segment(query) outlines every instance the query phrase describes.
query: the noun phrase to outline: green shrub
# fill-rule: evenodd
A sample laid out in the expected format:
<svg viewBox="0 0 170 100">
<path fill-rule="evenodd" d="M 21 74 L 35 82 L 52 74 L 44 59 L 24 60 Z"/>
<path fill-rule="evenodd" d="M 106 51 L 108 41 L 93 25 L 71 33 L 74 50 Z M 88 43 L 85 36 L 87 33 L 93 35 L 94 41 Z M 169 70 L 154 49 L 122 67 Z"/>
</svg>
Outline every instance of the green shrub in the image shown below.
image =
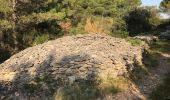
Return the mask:
<svg viewBox="0 0 170 100">
<path fill-rule="evenodd" d="M 23 48 L 27 48 L 27 47 L 31 46 L 34 40 L 34 38 L 37 34 L 38 36 L 38 31 L 34 29 L 33 29 L 31 30 L 30 30 L 22 34 L 19 34 L 18 39 L 19 37 L 18 41 L 19 39 L 19 44 L 20 42 Z"/>
<path fill-rule="evenodd" d="M 138 39 L 128 39 L 126 40 L 132 44 L 132 46 L 140 46 L 141 45 L 143 41 Z"/>
<path fill-rule="evenodd" d="M 165 53 L 170 53 L 170 41 L 168 40 L 161 40 L 159 41 L 153 42 L 151 45 L 151 50 L 158 52 Z"/>
<path fill-rule="evenodd" d="M 125 38 L 129 37 L 129 33 L 125 31 L 115 31 L 110 34 L 110 35 L 114 37 L 121 38 Z"/>
<path fill-rule="evenodd" d="M 48 34 L 46 34 L 38 36 L 34 39 L 33 44 L 34 45 L 36 45 L 41 44 L 48 41 L 50 38 Z"/>
<path fill-rule="evenodd" d="M 125 86 L 123 85 L 128 84 L 128 81 L 123 77 L 119 77 L 115 79 L 111 78 L 109 78 L 105 80 L 92 80 L 94 81 L 86 80 L 81 80 L 80 82 L 72 84 L 73 85 L 67 85 L 63 87 L 55 93 L 54 98 L 56 100 L 94 100 L 115 94 L 121 91 L 122 89 L 121 85 L 122 86 Z"/>
<path fill-rule="evenodd" d="M 72 35 L 83 34 L 86 32 L 84 31 L 82 26 L 77 26 L 79 27 L 74 27 L 70 29 L 69 35 Z"/>
<path fill-rule="evenodd" d="M 125 18 L 127 26 L 127 30 L 128 30 L 131 36 L 137 35 L 144 32 L 154 30 L 157 26 L 161 24 L 161 22 L 159 12 L 157 8 L 153 7 L 141 7 L 137 9 L 134 9 L 136 10 L 130 12 Z"/>
</svg>

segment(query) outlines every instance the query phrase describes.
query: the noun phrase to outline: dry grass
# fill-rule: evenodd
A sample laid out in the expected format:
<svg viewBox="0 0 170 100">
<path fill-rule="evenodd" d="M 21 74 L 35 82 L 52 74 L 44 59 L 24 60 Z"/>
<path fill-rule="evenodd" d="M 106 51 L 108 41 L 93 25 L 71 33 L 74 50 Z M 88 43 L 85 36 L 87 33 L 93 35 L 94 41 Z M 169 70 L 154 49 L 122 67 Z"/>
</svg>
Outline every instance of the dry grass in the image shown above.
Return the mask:
<svg viewBox="0 0 170 100">
<path fill-rule="evenodd" d="M 72 27 L 72 23 L 70 22 L 60 22 L 59 24 L 61 28 L 64 33 L 64 35 L 66 35 Z"/>
<path fill-rule="evenodd" d="M 104 98 L 108 96 L 110 96 L 122 91 L 126 90 L 129 86 L 130 85 L 130 81 L 127 79 L 123 77 L 119 77 L 115 79 L 110 78 L 103 80 L 92 82 L 87 81 L 80 84 L 73 84 L 72 86 L 68 86 L 60 88 L 56 93 L 54 96 L 54 100 L 94 100 Z"/>
<path fill-rule="evenodd" d="M 101 85 L 100 83 L 99 87 L 104 90 L 108 88 L 106 87 L 112 87 L 113 86 L 121 91 L 128 89 L 130 84 L 131 84 L 131 81 L 129 79 L 122 76 L 120 76 L 114 79 L 109 77 L 107 78 L 109 79 L 103 80 L 102 79 Z"/>
<path fill-rule="evenodd" d="M 84 27 L 85 32 L 90 33 L 105 33 L 106 31 L 103 26 L 103 22 L 101 21 L 92 21 L 92 19 L 91 18 L 87 18 L 86 23 Z"/>
</svg>

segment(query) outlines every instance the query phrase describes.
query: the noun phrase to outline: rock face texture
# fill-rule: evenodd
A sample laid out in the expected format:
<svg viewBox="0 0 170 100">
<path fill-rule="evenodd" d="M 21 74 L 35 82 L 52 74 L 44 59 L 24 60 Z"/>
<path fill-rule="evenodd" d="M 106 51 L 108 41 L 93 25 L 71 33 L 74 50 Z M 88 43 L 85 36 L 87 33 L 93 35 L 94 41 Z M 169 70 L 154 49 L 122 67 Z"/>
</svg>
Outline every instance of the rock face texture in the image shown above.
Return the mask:
<svg viewBox="0 0 170 100">
<path fill-rule="evenodd" d="M 161 39 L 170 40 L 170 31 L 168 30 L 165 32 L 160 33 L 159 38 Z"/>
<path fill-rule="evenodd" d="M 34 94 L 36 98 L 42 97 L 41 100 L 43 99 L 42 95 L 46 94 L 47 90 L 53 89 L 54 90 L 56 89 L 53 82 L 57 80 L 66 84 L 71 84 L 78 81 L 83 80 L 93 80 L 97 78 L 104 79 L 109 77 L 114 78 L 125 74 L 132 70 L 135 66 L 133 65 L 137 63 L 142 65 L 142 48 L 138 47 L 134 47 L 129 43 L 122 39 L 120 39 L 101 34 L 88 34 L 86 35 L 68 36 L 33 47 L 28 48 L 13 56 L 9 59 L 0 65 L 0 95 L 1 99 L 6 98 L 6 94 L 12 94 L 11 98 L 17 97 L 24 98 L 24 100 L 28 100 L 26 98 L 28 94 L 24 94 L 25 98 L 22 94 L 23 87 L 28 88 L 30 87 L 26 84 L 38 84 L 35 82 L 47 81 L 44 79 L 49 79 L 48 84 L 39 85 L 42 90 L 41 94 Z"/>
<path fill-rule="evenodd" d="M 147 43 L 151 43 L 155 41 L 158 41 L 159 40 L 158 37 L 151 35 L 141 35 L 133 37 L 135 39 L 139 39 L 145 41 Z"/>
</svg>

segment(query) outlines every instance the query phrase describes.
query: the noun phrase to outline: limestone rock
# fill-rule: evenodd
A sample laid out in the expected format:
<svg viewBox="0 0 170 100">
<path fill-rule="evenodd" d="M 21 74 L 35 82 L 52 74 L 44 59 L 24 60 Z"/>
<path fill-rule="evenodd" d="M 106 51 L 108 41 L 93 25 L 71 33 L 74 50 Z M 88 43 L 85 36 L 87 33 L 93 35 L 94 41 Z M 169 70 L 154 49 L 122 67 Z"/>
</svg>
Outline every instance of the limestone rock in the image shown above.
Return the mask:
<svg viewBox="0 0 170 100">
<path fill-rule="evenodd" d="M 47 84 L 48 88 L 59 88 L 59 83 L 67 84 L 71 84 L 80 80 L 93 80 L 97 78 L 106 79 L 108 76 L 114 78 L 121 75 L 128 73 L 128 71 L 133 70 L 133 64 L 137 62 L 142 65 L 142 48 L 133 46 L 129 43 L 122 39 L 112 37 L 107 35 L 95 34 L 85 34 L 87 35 L 68 36 L 61 38 L 33 47 L 28 48 L 13 56 L 9 59 L 0 65 L 0 83 L 3 84 L 9 83 L 14 86 L 12 91 L 17 91 L 17 95 L 20 95 L 20 98 L 28 98 L 23 96 L 30 96 L 22 93 L 23 87 L 28 87 L 29 82 L 34 88 L 41 86 L 40 91 L 42 93 L 35 95 L 39 97 L 39 100 L 44 100 L 43 95 L 48 94 L 50 90 L 46 91 L 41 84 L 43 83 Z M 7 87 L 4 85 L 0 87 L 0 90 L 5 89 L 8 93 L 13 93 L 13 92 L 6 90 Z M 36 86 L 30 83 L 33 81 L 37 82 Z M 16 97 L 15 92 L 11 97 Z M 2 93 L 0 92 L 0 96 L 3 97 Z"/>
<path fill-rule="evenodd" d="M 154 41 L 158 41 L 158 37 L 157 36 L 149 35 L 138 35 L 140 36 L 136 36 L 133 38 L 142 40 L 148 43 L 150 43 Z"/>
<path fill-rule="evenodd" d="M 164 32 L 160 33 L 159 38 L 161 39 L 170 40 L 170 33 L 168 29 L 166 32 Z"/>
</svg>

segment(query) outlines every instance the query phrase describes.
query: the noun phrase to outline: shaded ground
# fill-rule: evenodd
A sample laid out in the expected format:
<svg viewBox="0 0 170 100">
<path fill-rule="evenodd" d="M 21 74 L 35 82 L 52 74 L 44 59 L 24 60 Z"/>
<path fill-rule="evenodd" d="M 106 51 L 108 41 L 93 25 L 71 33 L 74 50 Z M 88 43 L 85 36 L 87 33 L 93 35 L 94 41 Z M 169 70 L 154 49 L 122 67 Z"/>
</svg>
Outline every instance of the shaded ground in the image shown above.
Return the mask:
<svg viewBox="0 0 170 100">
<path fill-rule="evenodd" d="M 126 91 L 123 91 L 108 99 L 105 100 L 170 100 L 170 80 L 169 76 L 170 70 L 170 41 L 156 41 L 158 42 L 153 42 L 150 46 L 151 51 L 150 56 L 149 56 L 145 54 L 143 60 L 146 68 L 145 72 L 143 69 L 139 69 L 135 70 L 135 78 L 137 79 L 134 79 L 134 76 L 131 77 L 132 79 L 130 86 Z M 150 57 L 151 56 L 153 57 Z"/>
<path fill-rule="evenodd" d="M 169 84 L 168 84 L 170 81 L 167 79 L 169 79 L 170 67 L 170 41 L 164 40 L 160 40 L 162 41 L 153 42 L 150 46 L 151 51 L 153 52 L 160 53 L 160 55 L 158 59 L 157 67 L 152 68 L 149 72 L 149 74 L 144 77 L 142 78 L 144 79 L 139 80 L 136 84 L 138 87 L 140 91 L 145 98 L 145 99 L 158 100 L 169 100 L 170 98 L 170 92 L 168 92 L 170 89 L 168 88 Z M 155 62 L 156 64 L 156 61 Z"/>
<path fill-rule="evenodd" d="M 164 80 L 163 84 L 161 84 L 153 91 L 152 92 L 150 96 L 151 99 L 152 97 L 152 100 L 170 100 L 170 76 L 169 78 L 170 74 L 168 74 L 166 79 Z"/>
<path fill-rule="evenodd" d="M 169 41 L 163 40 L 165 41 L 160 41 L 159 43 L 159 41 L 153 44 L 151 49 L 154 50 L 164 53 L 162 54 L 165 58 L 166 59 L 162 59 L 165 61 L 160 60 L 161 63 L 159 67 L 164 67 L 161 69 L 164 73 L 165 74 L 161 77 L 163 78 L 160 78 L 162 83 L 160 84 L 155 88 L 153 90 L 150 94 L 150 99 L 155 100 L 170 100 L 170 84 L 169 86 L 170 82 L 170 41 Z M 161 71 L 158 73 L 162 73 Z"/>
<path fill-rule="evenodd" d="M 150 75 L 145 76 L 141 81 L 140 79 L 137 83 L 137 87 L 138 86 L 141 92 L 146 98 L 150 98 L 149 96 L 153 94 L 151 94 L 153 90 L 154 90 L 161 84 L 163 84 L 164 80 L 167 76 L 167 75 L 170 71 L 170 61 L 169 63 L 170 55 L 168 54 L 162 54 L 162 56 L 160 56 L 160 58 L 159 62 L 160 62 L 158 67 L 153 70 L 148 74 Z M 160 91 L 158 92 L 162 92 L 164 91 Z"/>
</svg>

